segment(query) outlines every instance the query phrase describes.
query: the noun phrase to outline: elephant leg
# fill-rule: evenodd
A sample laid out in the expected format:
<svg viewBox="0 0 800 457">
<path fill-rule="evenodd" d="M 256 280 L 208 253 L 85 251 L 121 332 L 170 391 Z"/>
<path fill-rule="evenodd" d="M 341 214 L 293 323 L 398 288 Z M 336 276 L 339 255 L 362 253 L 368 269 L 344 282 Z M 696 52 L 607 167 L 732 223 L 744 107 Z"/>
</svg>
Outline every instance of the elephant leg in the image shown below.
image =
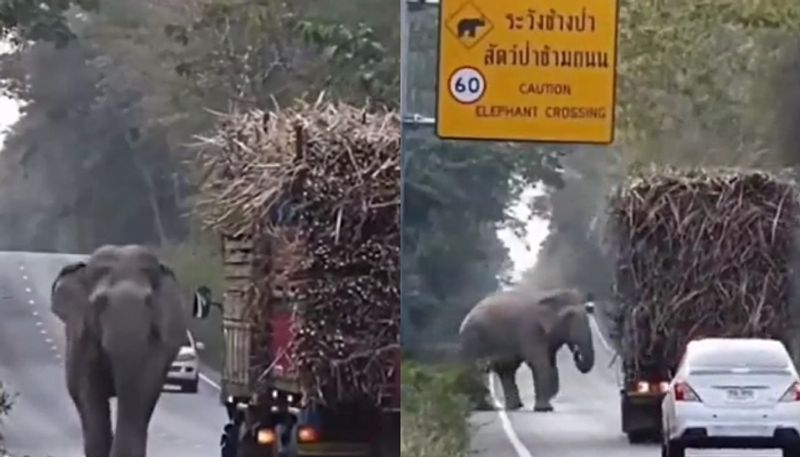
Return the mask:
<svg viewBox="0 0 800 457">
<path fill-rule="evenodd" d="M 85 351 L 78 356 L 76 349 L 69 345 L 66 363 L 66 373 L 67 389 L 79 415 L 81 425 L 85 457 L 109 457 L 113 438 L 111 426 L 110 409 L 108 391 L 108 383 L 103 372 L 97 368 L 91 350 Z"/>
<path fill-rule="evenodd" d="M 533 375 L 535 394 L 535 402 L 534 411 L 541 412 L 545 412 L 554 411 L 550 402 L 554 394 L 554 388 L 553 384 L 554 377 L 549 355 L 546 351 L 537 348 L 530 351 L 526 358 L 526 362 L 531 370 Z"/>
<path fill-rule="evenodd" d="M 550 357 L 550 368 L 551 378 L 550 386 L 551 390 L 550 392 L 551 398 L 556 396 L 560 390 L 560 382 L 557 364 L 556 359 L 556 352 L 553 352 Z"/>
<path fill-rule="evenodd" d="M 128 382 L 121 381 L 116 384 L 117 398 L 117 415 L 115 435 L 111 452 L 111 457 L 146 457 L 149 424 L 156 405 L 160 397 L 164 379 L 159 370 L 166 374 L 166 369 L 155 368 L 156 371 L 147 371 L 148 366 L 144 366 L 143 373 L 150 373 L 149 377 L 141 376 L 135 377 L 131 375 Z"/>
<path fill-rule="evenodd" d="M 496 361 L 493 365 L 493 371 L 495 371 L 500 379 L 505 399 L 505 406 L 507 410 L 515 410 L 523 407 L 520 397 L 515 378 L 518 369 L 521 363 L 521 359 L 514 359 Z"/>
</svg>

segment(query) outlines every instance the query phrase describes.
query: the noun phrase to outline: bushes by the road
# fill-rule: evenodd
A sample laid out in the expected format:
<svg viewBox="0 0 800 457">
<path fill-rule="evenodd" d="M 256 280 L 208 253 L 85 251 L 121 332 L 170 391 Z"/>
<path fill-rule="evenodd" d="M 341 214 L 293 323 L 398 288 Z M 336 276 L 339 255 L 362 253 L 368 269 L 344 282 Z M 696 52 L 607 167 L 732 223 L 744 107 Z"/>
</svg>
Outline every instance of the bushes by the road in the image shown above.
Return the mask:
<svg viewBox="0 0 800 457">
<path fill-rule="evenodd" d="M 4 416 L 8 414 L 11 409 L 13 401 L 12 400 L 12 396 L 6 389 L 1 380 L 0 382 L 0 453 L 4 453 L 2 428 Z"/>
<path fill-rule="evenodd" d="M 470 393 L 474 388 L 474 377 L 463 369 L 450 366 L 440 366 L 422 365 L 405 360 L 402 367 L 401 455 L 420 457 L 466 457 L 470 449 L 470 428 L 468 421 L 470 410 Z"/>
<path fill-rule="evenodd" d="M 180 244 L 160 249 L 159 253 L 165 263 L 174 270 L 185 293 L 186 300 L 191 300 L 194 290 L 201 285 L 207 285 L 217 297 L 221 296 L 224 285 L 224 273 L 218 239 L 213 235 L 201 232 L 198 228 L 187 240 Z M 190 329 L 197 340 L 203 342 L 207 348 L 200 354 L 202 361 L 215 370 L 221 371 L 224 349 L 221 314 L 213 309 L 209 316 L 205 319 L 192 319 L 189 323 Z M 188 301 L 187 306 L 192 302 Z"/>
</svg>

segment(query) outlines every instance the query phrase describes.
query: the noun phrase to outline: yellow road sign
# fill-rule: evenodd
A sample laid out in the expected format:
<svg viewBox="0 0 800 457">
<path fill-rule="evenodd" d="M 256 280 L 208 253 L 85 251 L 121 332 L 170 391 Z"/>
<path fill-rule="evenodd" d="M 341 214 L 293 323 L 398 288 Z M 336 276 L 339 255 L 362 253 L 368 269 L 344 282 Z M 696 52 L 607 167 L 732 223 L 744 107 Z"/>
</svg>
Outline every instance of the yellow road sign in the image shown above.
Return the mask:
<svg viewBox="0 0 800 457">
<path fill-rule="evenodd" d="M 616 72 L 618 0 L 531 0 L 527 1 L 469 0 L 441 0 L 440 5 L 437 133 L 441 138 L 609 144 L 613 141 Z"/>
</svg>

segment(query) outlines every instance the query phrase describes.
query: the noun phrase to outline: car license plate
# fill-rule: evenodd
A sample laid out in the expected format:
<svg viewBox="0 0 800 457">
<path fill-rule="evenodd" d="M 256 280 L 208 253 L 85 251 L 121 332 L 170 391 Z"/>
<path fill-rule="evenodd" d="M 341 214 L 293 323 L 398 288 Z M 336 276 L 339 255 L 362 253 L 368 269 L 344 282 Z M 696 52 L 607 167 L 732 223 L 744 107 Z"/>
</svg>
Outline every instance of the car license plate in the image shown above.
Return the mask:
<svg viewBox="0 0 800 457">
<path fill-rule="evenodd" d="M 712 436 L 724 436 L 745 437 L 772 436 L 772 431 L 768 427 L 750 426 L 713 426 L 710 431 Z"/>
<path fill-rule="evenodd" d="M 742 401 L 750 401 L 754 399 L 755 395 L 753 389 L 748 389 L 734 388 L 732 389 L 727 389 L 727 399 L 731 401 L 741 402 Z"/>
</svg>

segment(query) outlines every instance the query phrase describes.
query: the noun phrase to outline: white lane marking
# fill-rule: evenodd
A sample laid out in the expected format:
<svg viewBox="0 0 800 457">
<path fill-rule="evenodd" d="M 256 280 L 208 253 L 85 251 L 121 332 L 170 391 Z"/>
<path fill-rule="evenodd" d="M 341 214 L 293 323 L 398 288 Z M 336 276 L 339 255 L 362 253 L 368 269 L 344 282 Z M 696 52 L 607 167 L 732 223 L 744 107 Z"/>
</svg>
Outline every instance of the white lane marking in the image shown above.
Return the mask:
<svg viewBox="0 0 800 457">
<path fill-rule="evenodd" d="M 593 330 L 598 337 L 602 345 L 606 350 L 612 354 L 616 352 L 611 346 L 605 338 L 594 316 L 590 316 L 590 324 Z"/>
<path fill-rule="evenodd" d="M 510 420 L 499 399 L 495 387 L 495 379 L 494 374 L 490 375 L 489 384 L 490 393 L 495 405 L 498 409 L 498 415 L 501 421 L 502 427 L 513 448 L 518 457 L 532 457 L 530 452 L 521 441 L 514 430 Z"/>
<path fill-rule="evenodd" d="M 36 321 L 38 322 L 35 322 L 35 325 L 38 327 L 42 327 L 43 325 L 44 324 L 40 321 Z"/>
<path fill-rule="evenodd" d="M 40 334 L 45 335 L 47 334 L 47 331 L 43 329 L 41 329 L 40 332 Z"/>
<path fill-rule="evenodd" d="M 52 345 L 53 341 L 52 339 L 48 337 L 49 338 L 45 338 L 45 342 L 48 344 Z"/>
<path fill-rule="evenodd" d="M 212 387 L 217 390 L 221 390 L 221 387 L 207 376 L 201 373 L 199 373 L 199 378 L 208 384 Z"/>
<path fill-rule="evenodd" d="M 27 275 L 23 275 L 22 277 L 24 278 L 22 279 L 27 281 L 29 279 Z"/>
<path fill-rule="evenodd" d="M 24 265 L 19 265 L 19 269 L 20 271 L 24 271 L 25 269 Z"/>
<path fill-rule="evenodd" d="M 35 303 L 35 301 L 31 299 L 32 300 L 28 300 L 28 302 L 30 305 L 34 305 Z"/>
<path fill-rule="evenodd" d="M 35 309 L 32 313 L 34 317 L 38 316 L 38 311 L 35 311 Z"/>
<path fill-rule="evenodd" d="M 27 293 L 32 293 L 32 289 L 30 287 L 26 287 L 25 289 Z"/>
</svg>

